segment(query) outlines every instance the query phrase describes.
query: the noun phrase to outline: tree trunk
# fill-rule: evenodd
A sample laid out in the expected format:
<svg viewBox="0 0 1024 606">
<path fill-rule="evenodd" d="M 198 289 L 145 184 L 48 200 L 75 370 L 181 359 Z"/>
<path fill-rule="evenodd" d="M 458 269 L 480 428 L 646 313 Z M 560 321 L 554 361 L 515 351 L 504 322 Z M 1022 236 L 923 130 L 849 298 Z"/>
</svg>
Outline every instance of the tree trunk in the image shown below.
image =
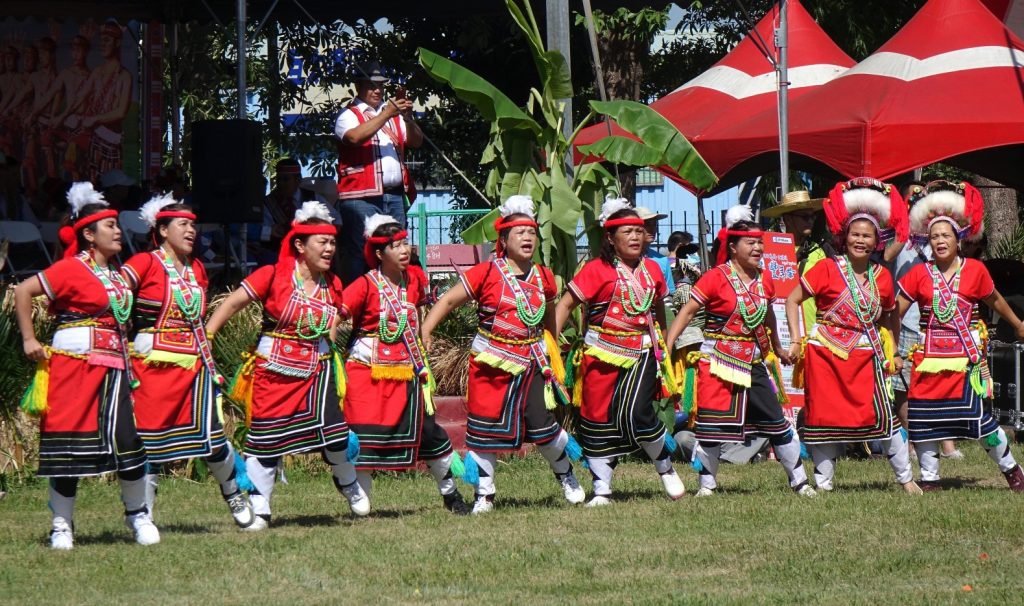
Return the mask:
<svg viewBox="0 0 1024 606">
<path fill-rule="evenodd" d="M 1019 213 L 1016 190 L 986 178 L 979 176 L 975 180 L 975 184 L 984 198 L 985 204 L 985 228 L 988 239 L 988 252 L 993 246 L 1013 233 L 1019 222 Z"/>
<path fill-rule="evenodd" d="M 643 66 L 640 60 L 649 52 L 650 44 L 621 37 L 614 33 L 602 33 L 598 38 L 598 45 L 600 53 L 604 79 L 609 100 L 623 99 L 641 101 L 640 96 L 641 83 L 643 78 Z M 619 167 L 619 180 L 622 196 L 635 203 L 636 183 L 636 168 Z"/>
<path fill-rule="evenodd" d="M 281 98 L 278 29 L 276 22 L 269 22 L 265 25 L 267 40 L 267 55 L 268 97 L 268 115 L 269 137 L 275 149 L 280 153 L 282 144 L 281 119 Z"/>
</svg>

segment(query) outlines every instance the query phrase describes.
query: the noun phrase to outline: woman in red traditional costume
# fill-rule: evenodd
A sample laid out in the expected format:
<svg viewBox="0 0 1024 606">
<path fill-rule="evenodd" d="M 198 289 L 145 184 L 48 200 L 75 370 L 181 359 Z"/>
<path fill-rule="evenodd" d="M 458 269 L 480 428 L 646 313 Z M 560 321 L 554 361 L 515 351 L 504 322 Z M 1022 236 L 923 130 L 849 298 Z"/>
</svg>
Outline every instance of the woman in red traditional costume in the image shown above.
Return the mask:
<svg viewBox="0 0 1024 606">
<path fill-rule="evenodd" d="M 349 430 L 341 409 L 338 388 L 341 371 L 330 351 L 343 298 L 340 280 L 329 271 L 335 248 L 336 228 L 326 207 L 318 202 L 306 202 L 296 212 L 289 232 L 282 242 L 276 265 L 258 268 L 217 307 L 206 326 L 211 338 L 234 314 L 255 300 L 263 304 L 262 333 L 255 351 L 241 367 L 231 387 L 231 398 L 246 402 L 248 430 L 244 446 L 247 475 L 255 487 L 249 494 L 256 519 L 248 529 L 260 530 L 269 526 L 276 471 L 284 455 L 320 450 L 332 470 L 334 485 L 348 501 L 354 514 L 367 515 L 370 502 L 357 483 L 355 469 L 349 458 Z"/>
<path fill-rule="evenodd" d="M 904 314 L 914 300 L 920 305 L 924 343 L 914 347 L 909 363 L 913 365 L 908 399 L 908 421 L 910 437 L 920 460 L 922 490 L 939 490 L 939 446 L 942 439 L 978 439 L 1003 474 L 1014 492 L 1024 492 L 1024 473 L 1013 457 L 1006 434 L 982 402 L 993 393 L 987 361 L 987 329 L 979 314 L 979 303 L 983 302 L 1013 326 L 1019 339 L 1024 339 L 1024 326 L 997 290 L 987 269 L 980 261 L 959 256 L 960 242 L 979 240 L 983 233 L 983 201 L 977 189 L 964 182 L 936 181 L 928 184 L 922 198 L 915 203 L 910 213 L 910 229 L 915 243 L 931 246 L 933 260 L 913 267 L 899 282 L 899 314 Z"/>
<path fill-rule="evenodd" d="M 223 378 L 216 372 L 211 347 L 204 326 L 208 280 L 203 263 L 191 256 L 196 237 L 195 216 L 188 206 L 178 203 L 169 194 L 151 199 L 139 211 L 148 226 L 155 249 L 132 256 L 122 267 L 122 273 L 135 293 L 135 305 L 133 317 L 134 343 L 131 366 L 141 385 L 134 391 L 136 425 L 145 445 L 150 465 L 147 474 L 147 505 L 152 513 L 156 497 L 159 467 L 162 462 L 202 457 L 217 480 L 236 524 L 243 529 L 249 527 L 255 520 L 248 500 L 236 483 L 235 454 L 224 433 L 217 389 L 223 388 Z"/>
<path fill-rule="evenodd" d="M 448 434 L 435 420 L 432 397 L 433 381 L 425 351 L 420 341 L 418 309 L 423 303 L 424 286 L 411 278 L 408 269 L 410 253 L 406 230 L 392 217 L 376 213 L 365 220 L 364 259 L 371 270 L 345 287 L 342 315 L 352 320 L 353 333 L 346 363 L 347 385 L 343 408 L 352 431 L 360 437 L 360 454 L 357 463 L 359 486 L 368 495 L 371 491 L 371 470 L 405 470 L 413 468 L 423 459 L 436 481 L 446 509 L 460 515 L 468 514 L 469 509 L 457 489 L 452 470 L 456 458 Z"/>
<path fill-rule="evenodd" d="M 802 358 L 805 395 L 803 439 L 814 463 L 815 487 L 831 492 L 836 461 L 847 443 L 880 440 L 899 484 L 910 494 L 922 493 L 914 481 L 906 437 L 894 412 L 890 376 L 894 374 L 893 337 L 899 329 L 893 280 L 887 269 L 869 259 L 872 253 L 883 250 L 890 242 L 907 240 L 907 209 L 895 187 L 867 177 L 836 184 L 825 204 L 825 214 L 841 255 L 821 261 L 801 277 L 801 287 L 792 291 L 786 303 L 790 334 L 800 335 L 800 305 L 813 296 L 818 313 L 804 345 L 795 338 L 789 353 L 794 360 Z"/>
<path fill-rule="evenodd" d="M 131 393 L 134 381 L 128 361 L 127 330 L 133 299 L 130 288 L 109 264 L 122 247 L 117 215 L 90 183 L 74 183 L 68 194 L 71 210 L 68 225 L 61 228 L 60 237 L 65 249 L 63 258 L 45 270 L 18 285 L 15 292 L 16 314 L 26 356 L 38 362 L 35 378 L 21 405 L 26 411 L 40 415 L 39 476 L 50 478 L 49 503 L 52 516 L 51 547 L 67 551 L 73 547 L 73 513 L 79 478 L 117 471 L 128 525 L 141 545 L 157 544 L 161 538 L 146 507 L 144 474 L 147 454 L 135 426 Z M 50 346 L 43 347 L 35 337 L 32 320 L 32 298 L 45 294 L 58 324 Z"/>
<path fill-rule="evenodd" d="M 784 394 L 778 370 L 779 358 L 788 363 L 788 356 L 779 343 L 772 303 L 776 292 L 770 273 L 760 270 L 763 249 L 762 232 L 753 219 L 748 206 L 738 205 L 729 210 L 715 246 L 717 266 L 706 272 L 692 288 L 690 299 L 676 317 L 666 336 L 666 342 L 673 342 L 701 308 L 705 311 L 704 345 L 688 357 L 684 408 L 694 399 L 697 406 L 695 430 L 698 445 L 695 450 L 700 486 L 697 497 L 714 495 L 722 442 L 744 442 L 748 437 L 757 435 L 768 438 L 788 477 L 790 487 L 799 495 L 811 497 L 815 495 L 801 463 L 799 438 L 783 414 L 780 404 Z"/>
<path fill-rule="evenodd" d="M 664 377 L 662 367 L 668 368 L 667 353 L 660 341 L 660 328 L 665 325 L 664 299 L 667 289 L 660 266 L 643 256 L 646 234 L 643 221 L 624 199 L 608 198 L 598 218 L 604 230 L 600 257 L 585 264 L 570 282 L 556 309 L 556 327 L 559 331 L 578 304 L 586 304 L 586 327 L 581 365 L 574 372 L 574 382 L 581 386 L 580 434 L 584 453 L 594 479 L 594 497 L 587 503 L 588 507 L 611 504 L 613 471 L 618 458 L 642 449 L 652 461 L 670 499 L 683 497 L 684 486 L 671 464 L 666 428 L 655 412 L 653 401 L 674 389 L 670 377 Z"/>
<path fill-rule="evenodd" d="M 553 337 L 555 320 L 554 304 L 558 290 L 551 270 L 532 262 L 538 240 L 533 200 L 527 196 L 511 196 L 500 208 L 501 217 L 494 223 L 498 236 L 495 258 L 472 267 L 460 277 L 463 286 L 450 289 L 431 310 L 423 324 L 423 340 L 429 345 L 433 331 L 452 310 L 472 300 L 478 304 L 478 333 L 473 341 L 469 368 L 467 436 L 468 455 L 467 466 L 477 465 L 478 479 L 473 514 L 485 513 L 492 509 L 495 490 L 494 478 L 498 452 L 515 452 L 526 442 L 534 443 L 548 462 L 567 500 L 575 505 L 583 502 L 585 494 L 574 474 L 566 448 L 575 441 L 561 428 L 551 411 L 556 407 L 556 392 L 564 394 L 564 389 L 557 382 L 553 368 L 560 367 L 560 355 Z"/>
</svg>

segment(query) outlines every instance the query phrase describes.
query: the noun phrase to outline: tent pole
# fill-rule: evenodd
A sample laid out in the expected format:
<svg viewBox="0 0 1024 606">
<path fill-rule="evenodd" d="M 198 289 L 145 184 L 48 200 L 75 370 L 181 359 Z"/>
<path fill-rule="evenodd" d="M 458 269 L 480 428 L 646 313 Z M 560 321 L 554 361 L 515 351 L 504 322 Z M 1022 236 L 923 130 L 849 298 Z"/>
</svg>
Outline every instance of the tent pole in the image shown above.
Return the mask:
<svg viewBox="0 0 1024 606">
<path fill-rule="evenodd" d="M 705 271 L 711 267 L 706 238 L 708 231 L 704 211 L 703 198 L 705 193 L 699 192 L 696 197 L 697 207 L 697 212 L 698 232 L 697 241 L 700 245 L 699 250 L 699 255 L 702 267 Z"/>
<path fill-rule="evenodd" d="M 246 68 L 246 52 L 247 48 L 246 25 L 246 0 L 237 0 L 237 47 L 238 57 L 237 70 L 238 96 L 237 119 L 246 119 L 246 95 L 247 91 Z"/>
<path fill-rule="evenodd" d="M 788 0 L 780 0 L 780 17 L 779 26 L 776 31 L 775 42 L 779 52 L 778 73 L 779 142 L 780 146 L 780 184 L 781 194 L 785 195 L 789 190 L 789 179 L 788 90 L 790 83 L 788 79 Z"/>
</svg>

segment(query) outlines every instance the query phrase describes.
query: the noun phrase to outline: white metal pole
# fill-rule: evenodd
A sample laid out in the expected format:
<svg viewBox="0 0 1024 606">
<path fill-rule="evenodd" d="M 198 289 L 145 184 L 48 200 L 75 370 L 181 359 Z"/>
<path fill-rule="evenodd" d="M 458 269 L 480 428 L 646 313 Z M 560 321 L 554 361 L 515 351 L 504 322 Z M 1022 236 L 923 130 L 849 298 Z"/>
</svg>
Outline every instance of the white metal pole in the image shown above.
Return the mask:
<svg viewBox="0 0 1024 606">
<path fill-rule="evenodd" d="M 789 190 L 789 179 L 788 90 L 790 83 L 788 79 L 788 0 L 780 0 L 780 17 L 779 26 L 775 34 L 775 41 L 778 52 L 778 98 L 779 120 L 780 168 L 780 184 L 781 194 L 785 195 Z"/>
</svg>

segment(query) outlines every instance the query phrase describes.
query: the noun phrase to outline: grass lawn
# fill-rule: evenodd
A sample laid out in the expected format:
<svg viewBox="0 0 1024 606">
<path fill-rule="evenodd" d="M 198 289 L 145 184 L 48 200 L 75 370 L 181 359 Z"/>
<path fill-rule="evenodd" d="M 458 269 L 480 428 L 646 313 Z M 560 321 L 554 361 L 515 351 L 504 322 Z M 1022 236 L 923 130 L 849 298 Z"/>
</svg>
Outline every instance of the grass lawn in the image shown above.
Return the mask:
<svg viewBox="0 0 1024 606">
<path fill-rule="evenodd" d="M 965 461 L 943 461 L 945 491 L 910 498 L 894 484 L 886 461 L 840 461 L 835 492 L 812 500 L 796 497 L 784 485 L 784 473 L 777 463 L 722 467 L 719 496 L 668 501 L 650 465 L 623 462 L 616 472 L 617 503 L 595 510 L 567 505 L 540 456 L 500 464 L 495 512 L 484 517 L 456 518 L 444 511 L 429 475 L 378 477 L 373 494 L 375 511 L 368 519 L 352 519 L 327 475 L 292 471 L 275 495 L 274 527 L 259 535 L 236 531 L 211 479 L 200 484 L 178 479 L 164 479 L 156 513 L 163 543 L 146 548 L 134 544 L 123 524 L 117 486 L 92 480 L 80 487 L 75 550 L 59 554 L 48 549 L 49 514 L 43 481 L 15 487 L 0 503 L 0 604 L 332 604 L 777 603 L 1017 603 L 1024 574 L 1024 496 L 1009 492 L 1002 476 L 977 444 L 962 444 Z M 682 474 L 689 493 L 695 491 L 696 475 L 687 468 Z M 589 494 L 590 477 L 581 477 Z"/>
</svg>

